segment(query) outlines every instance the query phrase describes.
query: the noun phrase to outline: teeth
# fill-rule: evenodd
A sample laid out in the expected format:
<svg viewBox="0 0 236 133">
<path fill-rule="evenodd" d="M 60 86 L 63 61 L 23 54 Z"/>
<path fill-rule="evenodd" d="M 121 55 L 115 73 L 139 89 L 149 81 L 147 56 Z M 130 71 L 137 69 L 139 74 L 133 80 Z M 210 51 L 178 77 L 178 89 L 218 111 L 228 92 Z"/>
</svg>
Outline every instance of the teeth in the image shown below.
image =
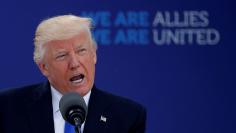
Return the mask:
<svg viewBox="0 0 236 133">
<path fill-rule="evenodd" d="M 83 79 L 82 78 L 77 80 L 71 81 L 74 83 L 78 83 L 82 82 Z"/>
<path fill-rule="evenodd" d="M 80 74 L 76 76 L 70 78 L 70 82 L 75 85 L 78 85 L 82 83 L 84 78 L 84 75 L 82 74 Z"/>
</svg>

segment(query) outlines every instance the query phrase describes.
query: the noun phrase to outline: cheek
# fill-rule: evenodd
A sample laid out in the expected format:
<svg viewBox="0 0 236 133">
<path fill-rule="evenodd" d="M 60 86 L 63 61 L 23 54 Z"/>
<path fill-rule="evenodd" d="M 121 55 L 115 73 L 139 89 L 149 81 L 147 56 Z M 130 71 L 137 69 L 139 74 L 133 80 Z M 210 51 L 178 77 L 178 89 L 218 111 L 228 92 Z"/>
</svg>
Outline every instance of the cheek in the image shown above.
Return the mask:
<svg viewBox="0 0 236 133">
<path fill-rule="evenodd" d="M 63 63 L 53 63 L 55 64 L 51 64 L 50 71 L 51 74 L 54 75 L 63 75 L 65 73 L 66 69 L 66 65 Z M 56 77 L 59 78 L 61 77 Z"/>
<path fill-rule="evenodd" d="M 92 60 L 91 59 L 88 65 L 90 76 L 93 77 L 95 73 L 95 62 Z"/>
<path fill-rule="evenodd" d="M 86 58 L 83 58 L 85 59 L 81 62 L 85 68 L 88 74 L 91 76 L 93 75 L 95 70 L 93 69 L 95 69 L 95 65 L 94 58 L 90 57 Z"/>
</svg>

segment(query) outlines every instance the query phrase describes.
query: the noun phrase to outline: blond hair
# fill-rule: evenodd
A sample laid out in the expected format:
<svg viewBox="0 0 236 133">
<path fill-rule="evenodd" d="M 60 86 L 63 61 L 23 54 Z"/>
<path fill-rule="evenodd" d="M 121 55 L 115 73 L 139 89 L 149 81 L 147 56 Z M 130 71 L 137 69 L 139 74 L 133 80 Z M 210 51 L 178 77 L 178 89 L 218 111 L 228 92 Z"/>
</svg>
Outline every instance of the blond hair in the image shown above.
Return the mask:
<svg viewBox="0 0 236 133">
<path fill-rule="evenodd" d="M 91 38 L 93 43 L 94 43 L 95 48 L 97 47 L 96 43 L 92 38 L 91 31 L 90 33 L 91 25 L 91 19 L 89 18 L 81 17 L 73 15 L 60 15 L 62 16 L 58 16 L 47 19 L 42 21 L 38 26 L 35 33 L 34 44 L 34 60 L 36 63 L 40 62 L 45 52 L 45 50 L 44 45 L 49 42 L 55 40 L 64 40 L 73 37 L 81 32 L 81 30 L 85 30 L 89 31 L 90 38 Z"/>
</svg>

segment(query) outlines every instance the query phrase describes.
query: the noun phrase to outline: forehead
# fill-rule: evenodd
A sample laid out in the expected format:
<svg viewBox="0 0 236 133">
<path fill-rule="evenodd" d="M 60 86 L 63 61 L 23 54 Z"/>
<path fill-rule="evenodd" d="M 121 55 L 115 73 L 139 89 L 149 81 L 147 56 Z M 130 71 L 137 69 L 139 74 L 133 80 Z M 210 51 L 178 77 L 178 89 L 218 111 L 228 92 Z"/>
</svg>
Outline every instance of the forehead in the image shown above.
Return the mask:
<svg viewBox="0 0 236 133">
<path fill-rule="evenodd" d="M 54 50 L 64 49 L 71 48 L 84 47 L 88 47 L 92 46 L 92 40 L 89 32 L 83 31 L 73 37 L 69 38 L 70 39 L 58 40 L 53 40 L 49 42 L 46 44 L 49 49 Z"/>
</svg>

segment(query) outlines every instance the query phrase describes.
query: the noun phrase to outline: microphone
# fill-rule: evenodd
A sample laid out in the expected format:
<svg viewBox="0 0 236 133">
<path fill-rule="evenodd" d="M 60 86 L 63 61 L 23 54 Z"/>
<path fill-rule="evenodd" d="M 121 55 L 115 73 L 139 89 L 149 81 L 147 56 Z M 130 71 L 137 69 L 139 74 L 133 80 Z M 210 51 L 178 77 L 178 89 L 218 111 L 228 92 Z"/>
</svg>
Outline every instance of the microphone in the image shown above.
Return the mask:
<svg viewBox="0 0 236 133">
<path fill-rule="evenodd" d="M 59 108 L 63 118 L 64 118 L 64 120 L 71 124 L 75 126 L 75 131 L 78 133 L 82 124 L 85 120 L 87 113 L 87 107 L 84 100 L 82 96 L 81 97 L 78 93 L 72 92 L 71 92 L 64 95 L 63 96 L 60 100 L 59 104 Z"/>
</svg>

